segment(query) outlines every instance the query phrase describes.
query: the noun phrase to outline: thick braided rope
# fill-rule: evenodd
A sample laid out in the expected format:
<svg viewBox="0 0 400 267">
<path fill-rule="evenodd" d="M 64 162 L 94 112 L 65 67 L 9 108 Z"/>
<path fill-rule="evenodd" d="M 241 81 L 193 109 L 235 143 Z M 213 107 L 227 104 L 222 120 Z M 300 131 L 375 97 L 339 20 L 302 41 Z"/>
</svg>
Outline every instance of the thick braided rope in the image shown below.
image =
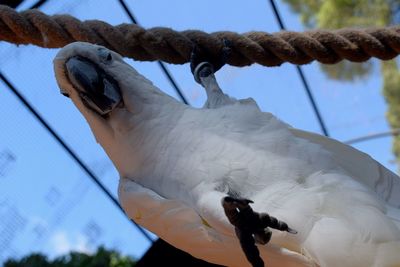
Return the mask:
<svg viewBox="0 0 400 267">
<path fill-rule="evenodd" d="M 250 32 L 242 34 L 227 31 L 208 34 L 200 31 L 192 30 L 178 32 L 168 28 L 158 28 L 145 29 L 133 24 L 123 24 L 112 26 L 104 22 L 96 20 L 81 21 L 69 15 L 59 15 L 49 16 L 37 10 L 28 10 L 19 13 L 9 7 L 0 5 L 0 40 L 18 44 L 32 44 L 43 47 L 50 48 L 62 47 L 69 43 L 76 41 L 83 41 L 103 45 L 123 55 L 137 60 L 148 61 L 160 60 L 171 63 L 180 64 L 188 62 L 194 44 L 200 50 L 212 57 L 217 57 L 222 49 L 223 39 L 229 40 L 232 45 L 232 51 L 227 63 L 236 66 L 243 66 L 255 63 L 267 66 L 276 66 L 286 62 L 297 64 L 305 64 L 315 60 L 327 64 L 333 64 L 343 59 L 358 62 L 365 61 L 372 57 L 386 60 L 396 57 L 400 52 L 400 26 L 382 28 L 354 29 L 345 29 L 333 31 L 321 30 L 310 31 L 302 33 L 294 32 L 282 32 L 271 34 L 263 32 Z"/>
</svg>

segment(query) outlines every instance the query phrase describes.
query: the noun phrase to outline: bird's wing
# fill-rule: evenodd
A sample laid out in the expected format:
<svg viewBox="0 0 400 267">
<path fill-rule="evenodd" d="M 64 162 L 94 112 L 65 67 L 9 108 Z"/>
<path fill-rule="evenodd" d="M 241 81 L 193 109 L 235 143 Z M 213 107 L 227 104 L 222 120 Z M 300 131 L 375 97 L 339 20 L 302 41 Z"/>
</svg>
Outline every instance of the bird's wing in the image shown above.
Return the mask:
<svg viewBox="0 0 400 267">
<path fill-rule="evenodd" d="M 121 178 L 120 180 L 118 193 L 121 204 L 126 214 L 138 224 L 155 233 L 161 238 L 176 247 L 187 252 L 195 257 L 204 259 L 216 263 L 221 263 L 221 258 L 227 258 L 233 267 L 235 262 L 227 256 L 230 251 L 227 247 L 229 243 L 221 237 L 211 228 L 207 224 L 195 211 L 183 203 L 177 200 L 172 200 L 162 197 L 158 193 L 135 182 L 129 179 Z M 237 250 L 235 254 L 240 255 L 240 250 Z"/>
<path fill-rule="evenodd" d="M 348 173 L 352 177 L 356 179 L 360 182 L 366 185 L 374 191 L 384 200 L 391 205 L 397 208 L 400 208 L 400 177 L 395 174 L 370 157 L 370 156 L 350 146 L 330 138 L 320 135 L 293 128 L 289 129 L 296 137 L 321 146 L 332 154 L 338 165 Z"/>
<path fill-rule="evenodd" d="M 136 222 L 147 229 L 157 234 L 158 236 L 174 246 L 187 252 L 196 257 L 212 262 L 234 267 L 249 266 L 241 249 L 238 241 L 235 236 L 229 236 L 221 234 L 213 228 L 191 208 L 180 201 L 167 199 L 161 196 L 152 190 L 142 186 L 135 182 L 129 179 L 121 178 L 118 192 L 121 204 L 128 216 Z M 260 247 L 260 252 L 263 258 L 268 262 L 268 266 L 307 267 L 313 266 L 313 262 L 308 258 L 295 252 L 272 245 Z M 221 205 L 219 200 L 214 205 Z"/>
<path fill-rule="evenodd" d="M 168 240 L 168 236 L 174 236 L 174 241 L 179 244 L 180 243 L 187 240 L 190 235 L 190 239 L 199 238 L 200 232 L 195 235 L 191 232 L 204 227 L 202 220 L 192 209 L 177 200 L 166 199 L 154 191 L 126 178 L 120 178 L 118 194 L 122 207 L 130 218 L 147 229 L 155 233 L 162 238 Z M 184 229 L 188 232 L 183 231 L 182 225 L 186 225 Z"/>
</svg>

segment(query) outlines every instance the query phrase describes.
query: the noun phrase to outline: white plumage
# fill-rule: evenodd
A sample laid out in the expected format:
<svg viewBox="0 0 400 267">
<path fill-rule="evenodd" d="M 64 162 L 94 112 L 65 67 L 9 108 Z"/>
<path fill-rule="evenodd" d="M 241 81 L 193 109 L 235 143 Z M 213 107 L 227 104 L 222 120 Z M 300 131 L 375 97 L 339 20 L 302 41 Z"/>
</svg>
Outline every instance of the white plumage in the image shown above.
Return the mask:
<svg viewBox="0 0 400 267">
<path fill-rule="evenodd" d="M 186 106 L 166 95 L 122 60 L 118 54 L 111 52 L 113 60 L 105 63 L 102 59 L 105 48 L 85 43 L 75 43 L 67 46 L 60 51 L 54 61 L 57 81 L 62 91 L 67 93 L 88 122 L 97 140 L 105 150 L 120 173 L 119 196 L 122 205 L 129 217 L 178 248 L 186 251 L 194 256 L 211 262 L 229 266 L 248 266 L 232 227 L 226 218 L 220 201 L 228 193 L 251 199 L 255 202 L 253 206 L 254 211 L 265 212 L 284 221 L 298 231 L 297 235 L 274 231 L 271 243 L 258 247 L 267 266 L 316 266 L 331 267 L 400 266 L 400 178 L 362 152 L 329 138 L 292 128 L 269 113 L 262 112 L 252 99 L 234 100 L 217 91 L 208 93 L 208 103 L 214 103 L 211 109 L 197 109 Z M 70 58 L 77 55 L 86 58 L 98 66 L 117 81 L 122 92 L 123 105 L 116 108 L 105 118 L 85 106 L 66 73 L 65 63 Z"/>
</svg>

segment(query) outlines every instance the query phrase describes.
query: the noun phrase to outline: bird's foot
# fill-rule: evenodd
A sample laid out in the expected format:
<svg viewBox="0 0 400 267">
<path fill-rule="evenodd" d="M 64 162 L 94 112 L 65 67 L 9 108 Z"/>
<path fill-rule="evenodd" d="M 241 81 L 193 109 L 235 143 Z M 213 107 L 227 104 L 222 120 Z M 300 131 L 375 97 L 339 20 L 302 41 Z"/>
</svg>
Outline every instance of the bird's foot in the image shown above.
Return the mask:
<svg viewBox="0 0 400 267">
<path fill-rule="evenodd" d="M 266 213 L 260 213 L 253 211 L 249 204 L 254 202 L 250 200 L 242 198 L 236 198 L 228 196 L 222 199 L 222 205 L 229 222 L 235 227 L 235 231 L 244 252 L 249 262 L 254 266 L 264 266 L 257 247 L 256 248 L 256 243 L 264 245 L 268 243 L 272 237 L 272 233 L 269 227 L 282 231 L 286 231 L 295 235 L 297 232 L 289 227 L 285 222 L 280 221 Z"/>
<path fill-rule="evenodd" d="M 213 74 L 223 66 L 225 65 L 228 59 L 231 52 L 231 42 L 225 39 L 223 41 L 223 46 L 219 56 L 213 57 L 208 54 L 203 52 L 196 45 L 191 53 L 190 62 L 190 67 L 195 79 L 199 83 L 201 83 L 201 77 L 207 77 Z"/>
<path fill-rule="evenodd" d="M 236 227 L 249 229 L 251 231 L 255 233 L 268 227 L 270 227 L 282 231 L 286 231 L 293 234 L 298 232 L 292 229 L 284 222 L 279 220 L 274 217 L 270 216 L 266 213 L 260 213 L 253 211 L 250 205 L 253 201 L 248 199 L 240 198 L 236 198 L 229 196 L 222 198 L 222 205 L 227 216 L 232 225 Z"/>
</svg>

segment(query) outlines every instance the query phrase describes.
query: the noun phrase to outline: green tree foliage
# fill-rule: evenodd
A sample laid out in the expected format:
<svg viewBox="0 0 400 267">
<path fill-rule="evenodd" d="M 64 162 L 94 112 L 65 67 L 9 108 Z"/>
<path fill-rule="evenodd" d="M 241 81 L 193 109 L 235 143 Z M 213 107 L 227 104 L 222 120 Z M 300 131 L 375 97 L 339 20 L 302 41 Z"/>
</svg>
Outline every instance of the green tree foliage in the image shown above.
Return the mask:
<svg viewBox="0 0 400 267">
<path fill-rule="evenodd" d="M 89 255 L 84 253 L 74 252 L 70 252 L 69 254 L 55 258 L 54 260 L 50 260 L 45 256 L 41 254 L 34 253 L 30 255 L 26 256 L 19 260 L 12 259 L 5 262 L 4 267 L 131 267 L 135 265 L 135 261 L 131 258 L 126 256 L 122 256 L 117 252 L 113 250 L 108 250 L 102 247 L 99 247 L 95 254 Z"/>
<path fill-rule="evenodd" d="M 382 63 L 383 82 L 384 81 L 383 89 L 383 93 L 388 104 L 388 110 L 386 116 L 392 128 L 396 129 L 400 128 L 400 74 L 398 66 L 395 60 L 390 61 Z M 393 150 L 395 155 L 399 163 L 400 159 L 400 136 L 396 136 L 394 140 L 393 146 Z"/>
<path fill-rule="evenodd" d="M 400 20 L 400 0 L 282 0 L 290 6 L 292 10 L 300 15 L 301 19 L 305 26 L 310 28 L 337 29 L 345 27 L 374 27 L 385 26 L 398 23 Z M 383 94 L 388 104 L 387 118 L 391 127 L 395 129 L 400 127 L 400 74 L 398 66 L 394 60 L 381 62 L 381 71 L 383 83 Z M 363 63 L 352 63 L 347 61 L 343 61 L 335 65 L 320 65 L 329 78 L 340 80 L 351 81 L 358 78 L 363 78 L 372 71 L 375 61 L 370 61 Z M 400 159 L 400 138 L 398 135 L 394 140 L 393 151 L 399 161 Z"/>
<path fill-rule="evenodd" d="M 377 0 L 282 0 L 291 6 L 293 11 L 300 14 L 303 23 L 308 27 L 312 28 L 316 27 L 328 29 L 335 29 L 344 27 L 375 26 L 384 26 L 395 22 L 395 17 L 399 7 L 399 1 Z"/>
</svg>

